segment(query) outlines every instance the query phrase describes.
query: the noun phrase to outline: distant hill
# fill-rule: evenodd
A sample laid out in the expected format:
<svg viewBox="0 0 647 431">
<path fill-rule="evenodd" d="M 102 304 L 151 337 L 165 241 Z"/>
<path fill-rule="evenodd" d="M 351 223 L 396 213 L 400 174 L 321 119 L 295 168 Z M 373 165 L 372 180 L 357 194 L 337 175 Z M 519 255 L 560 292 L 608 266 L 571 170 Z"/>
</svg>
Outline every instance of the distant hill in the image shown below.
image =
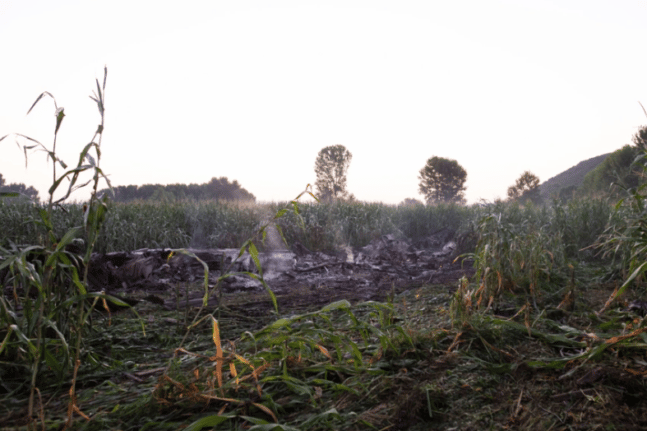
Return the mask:
<svg viewBox="0 0 647 431">
<path fill-rule="evenodd" d="M 574 189 L 580 185 L 587 174 L 603 162 L 610 153 L 605 154 L 594 157 L 581 162 L 567 170 L 551 178 L 540 185 L 540 192 L 543 199 L 548 199 L 554 194 L 558 194 L 562 190 L 570 187 Z"/>
</svg>

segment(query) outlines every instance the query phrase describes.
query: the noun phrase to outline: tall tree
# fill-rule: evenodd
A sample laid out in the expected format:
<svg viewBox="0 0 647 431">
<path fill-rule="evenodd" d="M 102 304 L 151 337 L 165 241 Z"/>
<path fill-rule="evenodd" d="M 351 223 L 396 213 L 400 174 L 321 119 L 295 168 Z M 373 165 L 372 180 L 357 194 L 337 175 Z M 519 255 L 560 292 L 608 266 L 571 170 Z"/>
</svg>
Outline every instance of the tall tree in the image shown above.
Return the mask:
<svg viewBox="0 0 647 431">
<path fill-rule="evenodd" d="M 464 192 L 466 189 L 465 184 L 467 176 L 467 172 L 457 161 L 436 156 L 429 159 L 424 167 L 420 170 L 419 177 L 419 191 L 425 198 L 428 204 L 432 203 L 449 202 L 464 203 Z"/>
<path fill-rule="evenodd" d="M 318 154 L 315 164 L 315 171 L 317 178 L 315 183 L 320 200 L 329 200 L 348 197 L 346 174 L 352 158 L 352 154 L 342 145 L 324 147 Z"/>
<path fill-rule="evenodd" d="M 509 187 L 507 193 L 510 200 L 520 200 L 526 202 L 530 200 L 535 203 L 540 203 L 541 199 L 539 186 L 540 182 L 539 178 L 530 171 L 526 171 L 521 174 L 521 176 L 516 180 L 515 185 Z"/>
</svg>

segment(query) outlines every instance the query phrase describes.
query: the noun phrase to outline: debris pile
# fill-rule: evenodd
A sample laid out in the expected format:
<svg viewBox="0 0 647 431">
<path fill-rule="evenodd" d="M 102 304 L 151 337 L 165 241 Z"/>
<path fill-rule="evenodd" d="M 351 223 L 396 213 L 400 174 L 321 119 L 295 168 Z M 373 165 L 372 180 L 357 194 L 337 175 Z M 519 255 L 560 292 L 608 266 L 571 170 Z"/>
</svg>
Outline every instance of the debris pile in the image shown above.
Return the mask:
<svg viewBox="0 0 647 431">
<path fill-rule="evenodd" d="M 454 263 L 456 244 L 453 240 L 453 232 L 443 230 L 415 243 L 396 238 L 392 235 L 385 235 L 373 241 L 365 247 L 353 250 L 349 247 L 334 253 L 312 252 L 300 243 L 293 244 L 290 250 L 263 252 L 259 254 L 264 280 L 276 295 L 285 295 L 296 289 L 306 290 L 311 297 L 320 297 L 323 303 L 342 298 L 357 300 L 380 300 L 390 293 L 420 286 L 424 284 L 452 284 L 464 275 L 471 276 L 473 272 L 469 264 Z M 264 289 L 259 281 L 243 273 L 248 272 L 259 274 L 251 256 L 245 253 L 238 259 L 238 249 L 186 250 L 197 257 L 165 249 L 144 249 L 131 252 L 108 253 L 94 256 L 90 268 L 90 286 L 92 290 L 101 290 L 111 293 L 126 293 L 131 290 L 159 291 L 169 289 L 178 283 L 202 281 L 205 273 L 202 262 L 208 266 L 209 282 L 212 286 L 223 273 L 231 274 L 222 281 L 223 292 L 251 291 Z"/>
</svg>

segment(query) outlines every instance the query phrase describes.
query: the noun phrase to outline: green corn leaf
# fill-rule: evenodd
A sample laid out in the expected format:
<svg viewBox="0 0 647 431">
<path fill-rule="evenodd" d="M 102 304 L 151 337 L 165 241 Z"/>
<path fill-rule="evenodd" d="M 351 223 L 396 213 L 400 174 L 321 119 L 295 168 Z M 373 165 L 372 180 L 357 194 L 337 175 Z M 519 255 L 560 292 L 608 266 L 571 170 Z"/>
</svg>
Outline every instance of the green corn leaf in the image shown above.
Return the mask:
<svg viewBox="0 0 647 431">
<path fill-rule="evenodd" d="M 620 297 L 625 291 L 630 284 L 636 277 L 644 272 L 645 272 L 647 266 L 647 262 L 643 262 L 630 276 L 623 284 L 619 290 L 617 292 L 614 299 Z"/>
<path fill-rule="evenodd" d="M 320 310 L 323 312 L 327 312 L 340 309 L 341 310 L 346 310 L 350 309 L 350 302 L 346 300 L 341 300 L 327 305 Z"/>
<path fill-rule="evenodd" d="M 5 337 L 0 345 L 0 356 L 7 345 L 8 341 L 9 340 L 14 329 L 13 328 L 14 325 L 10 325 L 8 329 L 6 334 Z"/>
<path fill-rule="evenodd" d="M 11 330 L 16 333 L 17 336 L 22 343 L 27 346 L 29 350 L 32 355 L 36 356 L 38 352 L 38 350 L 34 344 L 29 340 L 19 328 L 17 325 L 13 324 L 9 326 Z"/>
<path fill-rule="evenodd" d="M 236 417 L 236 414 L 223 414 L 221 415 L 212 415 L 204 417 L 198 420 L 193 422 L 186 427 L 183 431 L 199 431 L 205 428 L 212 428 L 228 420 Z"/>
<path fill-rule="evenodd" d="M 44 352 L 44 356 L 46 363 L 57 375 L 61 375 L 65 370 L 65 364 L 66 360 L 61 361 L 59 353 L 56 357 L 46 346 L 43 350 Z M 65 359 L 68 359 L 67 351 L 65 351 Z"/>
<path fill-rule="evenodd" d="M 289 247 L 286 239 L 284 235 L 283 231 L 279 225 L 277 224 L 275 224 L 275 227 L 279 233 L 280 236 L 284 244 Z"/>
<path fill-rule="evenodd" d="M 249 431 L 299 431 L 303 428 L 297 428 L 285 425 L 279 424 L 267 423 L 265 424 L 258 424 L 253 426 L 249 428 Z M 240 416 L 245 419 L 248 420 L 251 419 L 247 416 Z"/>
<path fill-rule="evenodd" d="M 253 242 L 250 242 L 248 246 L 248 251 L 250 255 L 252 258 L 262 280 L 263 274 L 263 272 L 259 257 L 259 253 L 256 247 Z"/>
<path fill-rule="evenodd" d="M 269 330 L 270 329 L 279 329 L 284 327 L 288 327 L 292 322 L 293 320 L 291 319 L 283 318 L 275 321 L 272 324 L 268 325 Z"/>
<path fill-rule="evenodd" d="M 287 214 L 288 209 L 284 209 L 286 208 L 279 210 L 274 217 L 274 220 L 281 218 L 286 212 Z"/>
</svg>

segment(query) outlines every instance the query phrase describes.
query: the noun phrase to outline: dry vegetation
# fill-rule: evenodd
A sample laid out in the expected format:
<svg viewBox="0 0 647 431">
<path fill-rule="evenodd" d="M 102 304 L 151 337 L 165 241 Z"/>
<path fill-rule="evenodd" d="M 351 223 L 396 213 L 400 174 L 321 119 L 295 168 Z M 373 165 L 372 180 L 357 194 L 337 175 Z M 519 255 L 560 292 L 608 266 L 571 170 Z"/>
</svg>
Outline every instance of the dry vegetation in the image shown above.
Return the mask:
<svg viewBox="0 0 647 431">
<path fill-rule="evenodd" d="M 627 197 L 614 208 L 604 200 L 584 199 L 538 207 L 504 203 L 466 207 L 453 205 L 397 207 L 364 203 L 308 204 L 291 203 L 245 206 L 223 203 L 113 204 L 95 193 L 86 205 L 49 202 L 43 205 L 0 199 L 0 279 L 4 288 L 0 300 L 0 424 L 11 429 L 186 429 L 288 430 L 293 429 L 525 429 L 645 429 L 647 422 L 646 388 L 647 350 L 643 273 L 647 264 L 643 189 L 627 190 Z M 228 295 L 216 309 L 182 308 L 170 311 L 143 301 L 133 309 L 114 311 L 112 305 L 126 305 L 107 294 L 86 291 L 91 251 L 131 250 L 143 247 L 238 247 L 256 257 L 267 225 L 276 222 L 288 243 L 298 241 L 315 250 L 362 246 L 386 233 L 418 239 L 445 227 L 456 231 L 463 258 L 472 261 L 478 274 L 453 285 L 429 285 L 394 295 L 386 302 L 351 303 L 343 299 L 317 310 L 308 306 L 306 289 L 276 298 L 271 291 Z M 76 181 L 75 172 L 90 170 L 95 192 L 100 178 L 100 140 L 95 136 L 75 168 L 66 168 L 63 177 Z M 209 288 L 198 281 L 165 293 L 168 297 Z M 104 82 L 95 98 L 102 115 Z M 222 294 L 217 284 L 207 291 L 212 295 Z M 55 184 L 64 184 L 54 172 Z M 283 314 L 277 315 L 276 300 Z"/>
</svg>

